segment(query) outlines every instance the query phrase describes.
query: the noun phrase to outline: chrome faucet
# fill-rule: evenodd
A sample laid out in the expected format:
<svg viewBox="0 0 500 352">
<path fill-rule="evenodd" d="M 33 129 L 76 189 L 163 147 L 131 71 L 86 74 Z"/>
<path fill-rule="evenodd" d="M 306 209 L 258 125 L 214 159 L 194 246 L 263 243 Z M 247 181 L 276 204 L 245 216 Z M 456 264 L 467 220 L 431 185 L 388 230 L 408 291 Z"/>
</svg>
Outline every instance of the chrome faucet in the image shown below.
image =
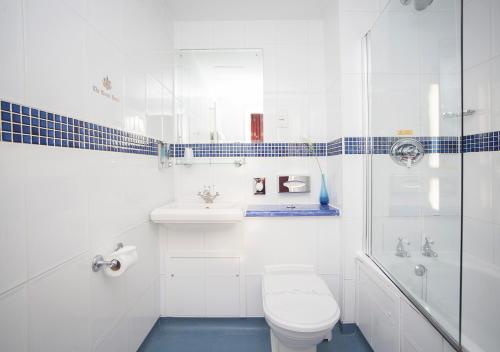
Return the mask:
<svg viewBox="0 0 500 352">
<path fill-rule="evenodd" d="M 204 186 L 204 188 L 203 192 L 198 192 L 198 196 L 202 198 L 206 204 L 210 204 L 214 202 L 215 198 L 219 196 L 220 195 L 219 192 L 215 192 L 215 194 L 213 191 L 215 187 L 213 185 L 212 187 L 208 186 Z"/>
<path fill-rule="evenodd" d="M 404 239 L 401 237 L 399 237 L 395 255 L 399 257 L 410 257 L 410 256 L 409 252 L 405 249 L 405 245 L 410 245 L 410 242 L 405 239 Z"/>
<path fill-rule="evenodd" d="M 430 239 L 431 238 L 425 237 L 425 242 L 422 248 L 422 255 L 428 257 L 437 257 L 438 255 L 432 248 L 432 246 L 434 243 L 435 242 Z"/>
</svg>

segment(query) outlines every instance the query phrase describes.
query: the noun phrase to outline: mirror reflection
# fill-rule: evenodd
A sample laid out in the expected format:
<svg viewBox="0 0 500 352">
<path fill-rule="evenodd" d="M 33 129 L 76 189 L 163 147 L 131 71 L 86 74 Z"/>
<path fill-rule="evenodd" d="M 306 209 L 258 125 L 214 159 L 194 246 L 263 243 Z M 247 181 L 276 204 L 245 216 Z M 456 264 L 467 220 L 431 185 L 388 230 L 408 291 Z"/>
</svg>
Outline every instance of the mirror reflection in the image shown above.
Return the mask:
<svg viewBox="0 0 500 352">
<path fill-rule="evenodd" d="M 215 49 L 213 50 L 181 50 L 177 51 L 176 74 L 176 107 L 178 143 L 258 143 L 264 141 L 263 106 L 263 54 L 261 49 Z"/>
</svg>

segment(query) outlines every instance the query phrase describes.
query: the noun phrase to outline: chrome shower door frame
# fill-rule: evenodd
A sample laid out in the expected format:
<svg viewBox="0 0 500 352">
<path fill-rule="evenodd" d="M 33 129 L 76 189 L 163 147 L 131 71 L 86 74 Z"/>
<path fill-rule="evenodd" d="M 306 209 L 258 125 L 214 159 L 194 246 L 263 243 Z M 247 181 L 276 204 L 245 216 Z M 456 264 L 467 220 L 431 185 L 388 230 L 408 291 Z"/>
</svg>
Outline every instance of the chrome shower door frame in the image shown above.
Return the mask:
<svg viewBox="0 0 500 352">
<path fill-rule="evenodd" d="M 372 192 L 373 188 L 372 179 L 372 161 L 373 151 L 372 146 L 373 136 L 371 132 L 371 104 L 370 93 L 371 81 L 370 76 L 371 58 L 370 47 L 371 31 L 368 31 L 362 39 L 361 45 L 363 56 L 362 66 L 363 116 L 363 136 L 365 140 L 364 147 L 364 164 L 363 168 L 364 182 L 364 188 L 363 197 L 364 203 L 363 214 L 364 212 L 363 226 L 365 233 L 363 237 L 363 252 L 413 305 L 456 351 L 464 351 L 461 342 L 461 317 L 462 303 L 460 298 L 459 327 L 458 340 L 442 326 L 424 306 L 399 282 L 397 278 L 386 269 L 372 254 L 372 236 L 373 232 L 372 223 L 372 215 L 373 201 Z M 461 221 L 461 238 L 463 238 L 463 204 L 461 204 L 461 211 L 460 215 Z M 460 260 L 460 280 L 462 280 L 462 258 Z M 463 176 L 460 190 L 463 198 Z M 462 94 L 463 95 L 463 62 L 462 64 Z M 463 113 L 462 116 L 462 129 L 461 134 L 463 137 Z M 461 25 L 462 27 L 461 34 L 463 38 L 463 19 Z M 463 249 L 461 244 L 460 252 L 462 257 Z M 461 157 L 463 161 L 463 151 L 460 150 Z M 461 282 L 460 284 L 460 295 L 462 291 Z M 461 172 L 463 175 L 463 165 L 462 163 Z M 462 98 L 462 107 L 463 105 L 463 97 Z"/>
</svg>

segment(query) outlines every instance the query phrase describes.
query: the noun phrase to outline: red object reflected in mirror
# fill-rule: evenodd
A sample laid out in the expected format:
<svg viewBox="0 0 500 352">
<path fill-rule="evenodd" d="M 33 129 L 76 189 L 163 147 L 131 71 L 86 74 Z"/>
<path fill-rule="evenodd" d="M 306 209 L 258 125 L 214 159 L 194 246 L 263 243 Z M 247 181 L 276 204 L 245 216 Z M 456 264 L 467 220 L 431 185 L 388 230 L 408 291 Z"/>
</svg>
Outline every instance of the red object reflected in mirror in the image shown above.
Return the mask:
<svg viewBox="0 0 500 352">
<path fill-rule="evenodd" d="M 254 143 L 262 143 L 263 141 L 263 114 L 258 113 L 255 113 L 251 114 L 251 142 Z"/>
</svg>

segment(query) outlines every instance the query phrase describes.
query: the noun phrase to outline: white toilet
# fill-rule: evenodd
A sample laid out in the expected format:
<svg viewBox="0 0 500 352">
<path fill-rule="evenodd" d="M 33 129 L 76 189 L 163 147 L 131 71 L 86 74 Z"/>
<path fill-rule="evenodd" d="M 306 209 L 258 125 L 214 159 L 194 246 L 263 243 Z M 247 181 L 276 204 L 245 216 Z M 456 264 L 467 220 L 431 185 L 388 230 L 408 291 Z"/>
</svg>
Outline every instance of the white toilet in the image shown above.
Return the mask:
<svg viewBox="0 0 500 352">
<path fill-rule="evenodd" d="M 271 329 L 272 352 L 316 352 L 318 343 L 326 339 L 331 340 L 331 330 L 340 318 L 340 310 L 336 301 L 323 279 L 314 273 L 312 266 L 290 265 L 266 266 L 262 284 L 263 307 L 265 318 Z"/>
</svg>

